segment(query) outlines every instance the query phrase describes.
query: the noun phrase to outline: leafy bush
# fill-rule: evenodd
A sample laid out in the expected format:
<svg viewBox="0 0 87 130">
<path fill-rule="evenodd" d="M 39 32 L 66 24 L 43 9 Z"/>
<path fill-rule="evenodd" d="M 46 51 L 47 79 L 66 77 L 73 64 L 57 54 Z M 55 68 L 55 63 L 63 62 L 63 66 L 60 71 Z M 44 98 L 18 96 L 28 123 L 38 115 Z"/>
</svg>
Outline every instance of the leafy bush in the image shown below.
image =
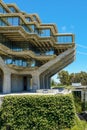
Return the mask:
<svg viewBox="0 0 87 130">
<path fill-rule="evenodd" d="M 82 107 L 83 109 L 82 104 L 82 102 L 78 97 L 74 96 L 74 100 L 75 108 L 77 113 L 81 113 L 82 111 Z"/>
<path fill-rule="evenodd" d="M 5 129 L 14 130 L 59 130 L 67 128 L 71 128 L 75 123 L 75 113 L 74 109 L 73 100 L 71 95 L 54 95 L 56 96 L 49 95 L 51 96 L 45 95 L 41 96 L 37 95 L 36 96 L 32 95 L 34 96 L 8 96 L 4 98 L 2 105 L 0 114 L 1 120 L 1 130 L 7 130 Z"/>
<path fill-rule="evenodd" d="M 87 111 L 87 101 L 83 102 L 82 103 L 82 109 L 83 111 Z"/>
<path fill-rule="evenodd" d="M 78 124 L 74 126 L 71 130 L 87 130 L 87 122 L 83 121 L 79 121 L 79 123 L 76 123 Z"/>
<path fill-rule="evenodd" d="M 78 95 L 77 92 L 76 91 L 71 94 L 73 94 L 75 107 L 77 113 L 82 113 L 82 112 L 84 109 L 84 102 L 82 102 L 81 98 L 81 94 L 79 93 Z"/>
<path fill-rule="evenodd" d="M 76 115 L 76 120 L 75 118 L 76 124 L 71 128 L 67 128 L 62 130 L 87 130 L 87 122 L 83 121 L 81 121 Z"/>
</svg>

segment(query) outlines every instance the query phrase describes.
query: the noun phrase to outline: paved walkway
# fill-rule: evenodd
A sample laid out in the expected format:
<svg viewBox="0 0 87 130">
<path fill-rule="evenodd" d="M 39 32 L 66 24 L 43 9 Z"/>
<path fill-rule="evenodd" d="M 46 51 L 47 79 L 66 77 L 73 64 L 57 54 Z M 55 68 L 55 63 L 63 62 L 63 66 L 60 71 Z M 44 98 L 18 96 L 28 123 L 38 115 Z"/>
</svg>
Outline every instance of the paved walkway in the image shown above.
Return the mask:
<svg viewBox="0 0 87 130">
<path fill-rule="evenodd" d="M 45 89 L 47 90 L 43 89 L 39 89 L 41 90 L 36 90 L 38 91 L 34 93 L 33 91 L 33 93 L 29 92 L 25 92 L 15 93 L 4 94 L 0 94 L 0 97 L 9 96 L 22 95 L 49 95 L 62 94 L 67 94 L 71 93 L 71 90 L 63 89 L 64 90 L 56 89 Z"/>
<path fill-rule="evenodd" d="M 12 93 L 10 94 L 0 94 L 0 97 L 10 96 L 23 95 L 55 95 L 55 93 Z"/>
</svg>

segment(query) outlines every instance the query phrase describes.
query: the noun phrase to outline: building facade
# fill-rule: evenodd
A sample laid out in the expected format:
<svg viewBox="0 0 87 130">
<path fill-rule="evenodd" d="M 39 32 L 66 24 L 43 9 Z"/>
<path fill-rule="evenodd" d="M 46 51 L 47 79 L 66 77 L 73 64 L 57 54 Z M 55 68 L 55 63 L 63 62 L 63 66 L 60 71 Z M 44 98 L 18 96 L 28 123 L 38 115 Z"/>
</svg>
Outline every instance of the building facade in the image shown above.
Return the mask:
<svg viewBox="0 0 87 130">
<path fill-rule="evenodd" d="M 24 12 L 23 12 L 14 4 L 7 4 L 0 0 L 0 93 L 22 92 L 25 91 L 35 91 L 38 89 L 49 89 L 50 87 L 50 78 L 56 73 L 74 61 L 75 55 L 75 51 L 74 34 L 62 34 L 58 33 L 57 29 L 55 24 L 43 24 L 37 14 L 28 14 Z"/>
</svg>

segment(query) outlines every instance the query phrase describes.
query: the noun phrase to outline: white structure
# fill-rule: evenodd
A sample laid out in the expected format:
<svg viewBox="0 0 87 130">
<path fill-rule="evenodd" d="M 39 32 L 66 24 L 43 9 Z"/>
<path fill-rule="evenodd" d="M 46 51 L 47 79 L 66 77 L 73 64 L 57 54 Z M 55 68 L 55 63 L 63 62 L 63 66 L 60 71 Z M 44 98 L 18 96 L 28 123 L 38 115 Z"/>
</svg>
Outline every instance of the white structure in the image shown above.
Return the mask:
<svg viewBox="0 0 87 130">
<path fill-rule="evenodd" d="M 75 95 L 81 99 L 81 101 L 85 101 L 83 100 L 87 101 L 87 86 L 82 86 L 81 83 L 72 83 L 72 86 L 75 88 L 71 91 L 73 91 Z"/>
</svg>

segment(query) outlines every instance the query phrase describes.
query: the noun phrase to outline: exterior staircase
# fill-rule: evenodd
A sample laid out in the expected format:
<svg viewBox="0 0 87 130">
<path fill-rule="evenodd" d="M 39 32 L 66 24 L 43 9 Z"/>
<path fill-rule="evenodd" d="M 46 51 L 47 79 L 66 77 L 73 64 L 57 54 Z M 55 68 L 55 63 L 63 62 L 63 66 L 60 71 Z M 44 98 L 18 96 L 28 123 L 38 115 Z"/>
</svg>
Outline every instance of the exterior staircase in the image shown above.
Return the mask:
<svg viewBox="0 0 87 130">
<path fill-rule="evenodd" d="M 73 45 L 73 46 L 65 51 L 59 55 L 54 59 L 48 62 L 39 68 L 38 70 L 40 74 L 40 86 L 42 90 L 44 87 L 47 89 L 51 88 L 50 87 L 50 78 L 55 74 L 67 66 L 75 60 L 75 45 Z"/>
</svg>

